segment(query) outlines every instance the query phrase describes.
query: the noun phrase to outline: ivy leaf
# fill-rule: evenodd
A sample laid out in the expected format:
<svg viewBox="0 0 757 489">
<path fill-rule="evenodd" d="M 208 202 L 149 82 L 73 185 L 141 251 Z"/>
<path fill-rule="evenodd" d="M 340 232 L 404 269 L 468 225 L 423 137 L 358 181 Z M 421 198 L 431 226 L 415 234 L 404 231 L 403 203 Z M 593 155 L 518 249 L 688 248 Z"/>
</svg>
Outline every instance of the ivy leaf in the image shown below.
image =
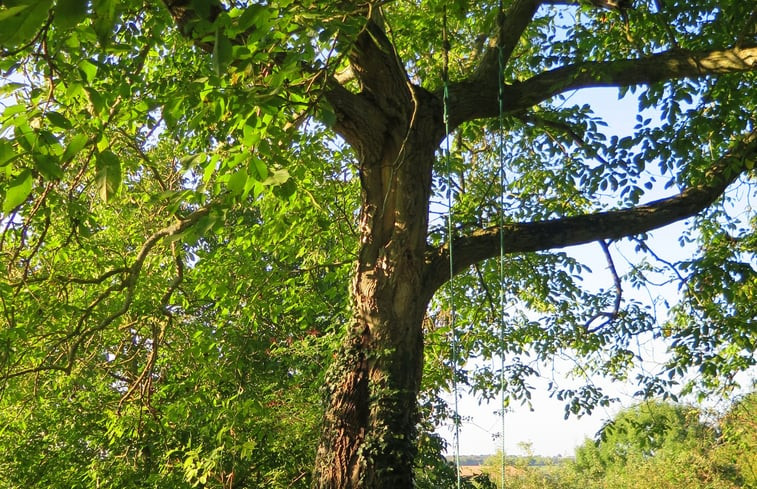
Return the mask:
<svg viewBox="0 0 757 489">
<path fill-rule="evenodd" d="M 121 167 L 119 157 L 109 150 L 105 150 L 97 155 L 96 160 L 96 168 L 95 181 L 99 196 L 102 200 L 106 202 L 110 200 L 117 194 L 121 181 Z"/>
<path fill-rule="evenodd" d="M 32 0 L 18 1 L 4 2 L 5 6 L 0 8 L 0 46 L 18 46 L 27 43 L 35 37 L 47 19 L 49 10 L 52 5 L 52 0 Z"/>
<path fill-rule="evenodd" d="M 31 192 L 32 188 L 33 178 L 31 171 L 29 169 L 25 169 L 15 178 L 11 181 L 6 190 L 6 194 L 3 203 L 2 210 L 4 214 L 8 214 L 15 208 L 24 202 Z"/>
</svg>

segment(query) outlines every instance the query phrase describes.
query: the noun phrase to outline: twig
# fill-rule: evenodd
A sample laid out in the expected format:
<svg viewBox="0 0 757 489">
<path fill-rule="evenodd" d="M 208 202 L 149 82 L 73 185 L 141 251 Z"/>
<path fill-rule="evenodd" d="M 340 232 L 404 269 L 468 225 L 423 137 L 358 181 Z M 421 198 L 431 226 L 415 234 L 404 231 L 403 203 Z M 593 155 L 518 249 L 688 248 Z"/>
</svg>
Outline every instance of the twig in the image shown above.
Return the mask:
<svg viewBox="0 0 757 489">
<path fill-rule="evenodd" d="M 602 249 L 608 264 L 608 268 L 612 274 L 616 295 L 613 306 L 612 312 L 601 312 L 596 314 L 585 323 L 586 330 L 590 333 L 594 333 L 604 328 L 613 322 L 618 317 L 622 300 L 622 284 L 618 274 L 606 240 L 600 240 L 599 243 Z M 600 317 L 608 318 L 603 322 L 594 328 L 590 328 L 591 323 Z"/>
</svg>

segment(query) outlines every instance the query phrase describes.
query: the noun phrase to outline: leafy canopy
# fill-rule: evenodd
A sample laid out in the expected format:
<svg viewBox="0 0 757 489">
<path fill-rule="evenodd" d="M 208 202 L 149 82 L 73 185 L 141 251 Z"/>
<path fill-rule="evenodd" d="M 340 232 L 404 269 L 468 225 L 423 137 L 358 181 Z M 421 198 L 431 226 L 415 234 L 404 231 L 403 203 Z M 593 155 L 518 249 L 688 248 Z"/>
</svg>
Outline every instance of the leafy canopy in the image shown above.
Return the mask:
<svg viewBox="0 0 757 489">
<path fill-rule="evenodd" d="M 12 0 L 0 6 L 0 68 L 2 72 L 0 130 L 0 365 L 2 372 L 0 480 L 12 487 L 123 487 L 207 485 L 306 486 L 316 435 L 322 377 L 347 316 L 348 265 L 357 258 L 359 182 L 355 164 L 360 154 L 333 134 L 342 116 L 326 96 L 335 78 L 354 94 L 361 90 L 348 68 L 350 48 L 367 23 L 364 6 L 341 2 L 298 1 L 240 2 L 156 2 L 100 0 Z M 654 312 L 610 283 L 598 290 L 580 282 L 588 266 L 563 251 L 513 254 L 506 262 L 504 292 L 516 308 L 506 310 L 506 386 L 484 360 L 464 370 L 463 358 L 491 359 L 501 352 L 493 284 L 499 279 L 495 263 L 484 262 L 462 272 L 440 295 L 428 318 L 422 425 L 429 430 L 447 414 L 438 394 L 449 387 L 451 365 L 474 392 L 489 398 L 505 387 L 511 396 L 529 397 L 528 379 L 538 362 L 563 352 L 582 355 L 582 369 L 626 379 L 637 361 L 637 338 L 665 338 L 672 347 L 661 376 L 640 376 L 642 394 L 666 394 L 692 367 L 706 392 L 729 386 L 737 373 L 754 365 L 757 276 L 754 269 L 757 220 L 749 203 L 754 194 L 754 159 L 745 158 L 743 174 L 724 198 L 689 222 L 681 242 L 693 243 L 694 253 L 680 260 L 657 253 L 642 236 L 633 240 L 643 258 L 621 278 L 624 289 L 662 280 L 676 283 L 682 297 L 662 326 Z M 503 205 L 507 222 L 537 221 L 626 207 L 709 181 L 713 163 L 753 130 L 757 84 L 753 73 L 616 85 L 638 96 L 640 110 L 633 133 L 615 135 L 588 105 L 574 105 L 564 87 L 536 87 L 551 95 L 507 112 L 507 181 L 504 189 L 494 184 L 499 166 L 491 114 L 459 123 L 453 136 L 452 189 L 438 164 L 431 213 L 445 212 L 446 192 L 454 192 L 455 232 L 462 236 L 493 225 Z M 544 2 L 515 44 L 504 75 L 509 87 L 566 64 L 587 76 L 603 62 L 638 58 L 671 49 L 698 52 L 754 43 L 754 11 L 749 2 L 679 2 L 636 2 L 626 25 L 619 12 Z M 450 79 L 463 80 L 484 59 L 498 22 L 498 2 L 383 2 L 384 25 L 412 82 L 435 94 L 442 88 L 441 18 L 446 8 L 451 40 Z M 553 387 L 570 412 L 580 413 L 610 400 L 594 387 Z M 450 359 L 448 309 L 453 298 L 462 323 L 459 357 Z M 440 247 L 448 237 L 432 218 L 428 243 Z M 420 441 L 438 452 L 440 441 L 429 434 Z"/>
</svg>

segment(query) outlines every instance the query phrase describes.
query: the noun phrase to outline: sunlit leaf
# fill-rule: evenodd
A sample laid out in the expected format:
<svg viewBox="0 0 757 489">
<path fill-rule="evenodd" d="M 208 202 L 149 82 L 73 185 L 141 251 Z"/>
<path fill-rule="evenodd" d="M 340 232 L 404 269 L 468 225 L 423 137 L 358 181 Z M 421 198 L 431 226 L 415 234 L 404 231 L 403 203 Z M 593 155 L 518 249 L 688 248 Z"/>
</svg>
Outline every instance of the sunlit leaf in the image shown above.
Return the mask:
<svg viewBox="0 0 757 489">
<path fill-rule="evenodd" d="M 62 157 L 62 161 L 66 161 L 77 155 L 85 146 L 89 138 L 84 134 L 80 133 L 73 136 L 66 147 Z"/>
<path fill-rule="evenodd" d="M 11 162 L 17 155 L 11 143 L 6 139 L 0 137 L 0 167 L 4 166 Z"/>
<path fill-rule="evenodd" d="M 97 66 L 93 64 L 87 60 L 83 60 L 78 63 L 78 67 L 81 71 L 84 76 L 84 78 L 88 83 L 92 83 L 95 79 L 97 74 Z"/>
<path fill-rule="evenodd" d="M 5 197 L 3 203 L 2 210 L 4 214 L 7 214 L 25 201 L 32 191 L 33 178 L 32 173 L 29 169 L 25 169 L 9 183 L 5 189 Z"/>
<path fill-rule="evenodd" d="M 285 183 L 289 180 L 290 176 L 289 172 L 285 169 L 276 169 L 266 178 L 261 182 L 265 185 L 281 185 Z"/>
<path fill-rule="evenodd" d="M 237 195 L 242 194 L 248 179 L 247 171 L 243 168 L 241 168 L 230 175 L 227 184 L 228 187 L 231 192 Z"/>
<path fill-rule="evenodd" d="M 97 154 L 96 159 L 96 165 L 95 182 L 98 194 L 103 201 L 109 201 L 117 194 L 121 181 L 121 165 L 119 157 L 109 150 L 105 150 Z"/>
</svg>

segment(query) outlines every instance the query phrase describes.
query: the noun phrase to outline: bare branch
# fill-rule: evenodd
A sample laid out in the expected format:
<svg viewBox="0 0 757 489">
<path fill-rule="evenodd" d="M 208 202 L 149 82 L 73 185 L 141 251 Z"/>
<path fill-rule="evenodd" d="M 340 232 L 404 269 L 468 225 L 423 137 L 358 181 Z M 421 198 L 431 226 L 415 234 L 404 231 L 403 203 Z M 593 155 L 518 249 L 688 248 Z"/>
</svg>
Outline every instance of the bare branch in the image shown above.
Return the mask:
<svg viewBox="0 0 757 489">
<path fill-rule="evenodd" d="M 620 278 L 618 274 L 611 254 L 607 242 L 604 240 L 599 240 L 599 243 L 602 249 L 612 276 L 616 293 L 612 312 L 601 312 L 597 314 L 586 323 L 586 328 L 589 333 L 597 332 L 610 324 L 618 317 L 622 300 L 622 286 Z M 600 317 L 605 317 L 606 320 L 596 327 L 590 328 L 591 323 Z"/>
<path fill-rule="evenodd" d="M 500 82 L 499 77 L 499 57 L 501 48 L 502 64 L 506 65 L 525 29 L 529 25 L 539 6 L 542 2 L 538 0 L 516 0 L 498 22 L 498 30 L 496 38 L 491 41 L 479 65 L 469 79 L 469 83 L 482 83 L 487 85 L 492 84 L 496 88 Z"/>
</svg>

